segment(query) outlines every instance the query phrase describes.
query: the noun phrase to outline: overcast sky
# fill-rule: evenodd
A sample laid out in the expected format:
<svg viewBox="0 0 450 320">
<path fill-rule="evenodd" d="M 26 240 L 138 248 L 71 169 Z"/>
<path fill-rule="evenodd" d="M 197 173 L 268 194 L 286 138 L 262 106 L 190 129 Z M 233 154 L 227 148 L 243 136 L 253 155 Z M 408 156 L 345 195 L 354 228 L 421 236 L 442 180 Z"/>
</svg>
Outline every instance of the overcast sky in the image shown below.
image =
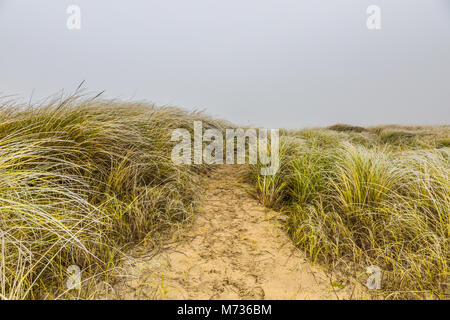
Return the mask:
<svg viewBox="0 0 450 320">
<path fill-rule="evenodd" d="M 160 105 L 175 105 L 191 109 L 204 109 L 207 113 L 241 124 L 250 124 L 275 128 L 285 127 L 294 128 L 345 123 L 368 125 L 393 123 L 406 124 L 450 124 L 450 0 L 163 0 L 39 0 L 0 0 L 0 95 L 13 95 L 28 100 L 34 89 L 34 101 L 61 90 L 73 91 L 82 80 L 86 80 L 86 88 L 92 92 L 106 90 L 107 97 L 150 101 Z M 67 7 L 73 3 L 81 7 L 81 30 L 67 30 Z M 366 10 L 369 5 L 378 5 L 381 9 L 381 30 L 368 30 L 366 26 L 367 15 Z"/>
</svg>

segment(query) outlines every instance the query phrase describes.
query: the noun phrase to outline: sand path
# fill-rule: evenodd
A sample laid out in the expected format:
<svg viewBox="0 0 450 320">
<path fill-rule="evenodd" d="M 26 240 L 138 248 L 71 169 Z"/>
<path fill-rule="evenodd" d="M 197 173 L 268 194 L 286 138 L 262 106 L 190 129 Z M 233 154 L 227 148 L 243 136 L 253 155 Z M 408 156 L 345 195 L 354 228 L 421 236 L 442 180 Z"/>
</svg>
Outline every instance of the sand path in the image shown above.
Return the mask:
<svg viewBox="0 0 450 320">
<path fill-rule="evenodd" d="M 124 267 L 127 274 L 114 288 L 115 296 L 122 299 L 345 299 L 354 298 L 353 285 L 349 283 L 343 290 L 331 285 L 333 277 L 319 268 L 311 265 L 299 250 L 295 248 L 283 228 L 283 215 L 265 208 L 240 185 L 243 169 L 238 166 L 223 166 L 211 174 L 205 182 L 205 192 L 202 204 L 195 216 L 192 224 L 183 231 L 183 240 L 176 242 L 153 256 L 132 261 Z"/>
</svg>

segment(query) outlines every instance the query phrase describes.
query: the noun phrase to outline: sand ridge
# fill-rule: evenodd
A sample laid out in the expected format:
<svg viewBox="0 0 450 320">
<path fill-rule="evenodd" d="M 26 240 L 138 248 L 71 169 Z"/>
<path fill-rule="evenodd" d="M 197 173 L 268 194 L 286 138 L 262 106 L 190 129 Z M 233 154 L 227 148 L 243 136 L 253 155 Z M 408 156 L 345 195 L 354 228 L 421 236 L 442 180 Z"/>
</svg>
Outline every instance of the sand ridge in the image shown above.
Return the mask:
<svg viewBox="0 0 450 320">
<path fill-rule="evenodd" d="M 155 255 L 125 263 L 124 268 L 126 274 L 113 288 L 115 297 L 121 299 L 348 299 L 355 298 L 355 284 L 347 282 L 345 288 L 341 289 L 331 284 L 336 278 L 318 267 L 310 264 L 299 250 L 294 246 L 283 228 L 284 215 L 264 207 L 240 185 L 245 168 L 233 165 L 224 165 L 213 172 L 209 178 L 205 180 L 205 191 L 201 206 L 197 211 L 191 225 L 183 231 L 184 239 L 166 247 Z"/>
</svg>

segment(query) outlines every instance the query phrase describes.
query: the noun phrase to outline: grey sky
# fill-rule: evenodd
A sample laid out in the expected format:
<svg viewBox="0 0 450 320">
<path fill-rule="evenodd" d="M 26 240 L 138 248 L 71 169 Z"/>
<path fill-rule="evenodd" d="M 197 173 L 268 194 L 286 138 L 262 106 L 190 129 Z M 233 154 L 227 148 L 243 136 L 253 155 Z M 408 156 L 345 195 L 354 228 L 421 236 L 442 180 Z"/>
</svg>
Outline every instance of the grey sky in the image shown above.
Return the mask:
<svg viewBox="0 0 450 320">
<path fill-rule="evenodd" d="M 62 89 L 73 91 L 82 80 L 86 80 L 86 88 L 93 92 L 105 90 L 108 97 L 151 101 L 161 105 L 176 105 L 191 109 L 204 109 L 207 113 L 241 124 L 252 124 L 275 128 L 326 125 L 339 122 L 366 125 L 391 123 L 410 124 L 450 124 L 450 0 L 171 0 L 70 0 L 0 0 L 0 93 L 28 98 L 34 89 L 35 100 Z M 70 32 L 66 27 L 66 9 L 69 4 L 78 4 L 82 11 L 82 30 Z M 380 6 L 382 11 L 382 30 L 372 32 L 366 28 L 366 8 L 372 4 Z"/>
</svg>

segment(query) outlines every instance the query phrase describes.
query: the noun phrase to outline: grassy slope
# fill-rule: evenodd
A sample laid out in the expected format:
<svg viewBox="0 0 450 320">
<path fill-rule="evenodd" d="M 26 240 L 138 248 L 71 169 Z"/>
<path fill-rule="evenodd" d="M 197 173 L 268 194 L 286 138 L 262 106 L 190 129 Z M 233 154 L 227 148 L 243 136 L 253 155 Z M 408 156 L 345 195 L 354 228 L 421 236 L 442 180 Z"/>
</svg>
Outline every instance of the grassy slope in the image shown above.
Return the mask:
<svg viewBox="0 0 450 320">
<path fill-rule="evenodd" d="M 448 298 L 450 211 L 450 126 L 430 127 L 407 127 L 391 126 L 366 128 L 337 125 L 326 129 L 313 129 L 298 131 L 284 131 L 282 135 L 281 168 L 275 177 L 260 177 L 257 165 L 249 174 L 256 187 L 259 198 L 266 205 L 286 211 L 288 218 L 287 228 L 295 244 L 306 252 L 313 260 L 363 278 L 369 265 L 378 265 L 383 271 L 383 288 L 381 295 L 385 298 Z"/>
<path fill-rule="evenodd" d="M 174 166 L 170 158 L 172 147 L 170 136 L 173 128 L 191 129 L 193 120 L 203 120 L 204 127 L 224 128 L 225 124 L 197 114 L 190 114 L 175 108 L 156 108 L 151 105 L 89 100 L 70 97 L 62 101 L 53 101 L 37 108 L 4 105 L 0 112 L 0 298 L 52 298 L 65 296 L 68 265 L 79 265 L 83 270 L 83 280 L 91 277 L 93 283 L 110 272 L 121 258 L 124 245 L 144 239 L 157 244 L 161 232 L 190 216 L 196 204 L 199 187 L 198 175 L 209 168 L 201 166 Z M 338 125 L 331 128 L 282 132 L 281 169 L 275 177 L 261 178 L 255 169 L 250 173 L 261 200 L 266 205 L 285 210 L 289 216 L 287 228 L 295 243 L 309 254 L 311 259 L 355 274 L 363 274 L 367 266 L 377 264 L 384 272 L 383 295 L 388 298 L 430 297 L 443 298 L 445 294 L 449 259 L 449 161 L 450 127 L 399 127 L 393 126 L 366 128 Z M 89 284 L 84 284 L 84 297 L 90 297 Z"/>
<path fill-rule="evenodd" d="M 208 168 L 199 166 L 181 167 L 173 165 L 170 156 L 173 144 L 170 140 L 172 130 L 176 128 L 192 129 L 192 121 L 202 119 L 205 127 L 220 127 L 220 122 L 214 121 L 199 114 L 190 114 L 175 108 L 159 108 L 142 104 L 127 104 L 111 101 L 97 101 L 70 97 L 62 101 L 56 100 L 32 109 L 4 105 L 0 110 L 0 299 L 49 298 L 64 297 L 68 265 L 79 265 L 83 270 L 83 280 L 95 280 L 112 270 L 121 256 L 123 245 L 143 239 L 157 243 L 159 233 L 178 221 L 182 221 L 191 214 L 196 202 L 199 186 L 196 178 L 201 171 Z M 84 292 L 84 296 L 89 297 L 90 292 Z M 83 288 L 89 287 L 89 283 L 84 283 Z"/>
</svg>

